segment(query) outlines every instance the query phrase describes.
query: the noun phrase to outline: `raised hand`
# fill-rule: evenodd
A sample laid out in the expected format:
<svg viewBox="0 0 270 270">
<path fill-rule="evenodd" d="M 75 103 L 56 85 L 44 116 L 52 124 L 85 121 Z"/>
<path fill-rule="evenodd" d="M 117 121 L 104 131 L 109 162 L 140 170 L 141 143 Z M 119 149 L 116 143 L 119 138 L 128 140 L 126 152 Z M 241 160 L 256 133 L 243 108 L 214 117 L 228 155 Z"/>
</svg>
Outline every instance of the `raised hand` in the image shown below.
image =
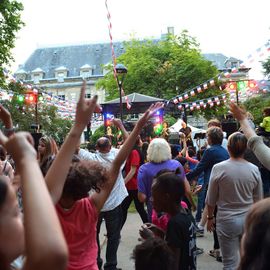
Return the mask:
<svg viewBox="0 0 270 270">
<path fill-rule="evenodd" d="M 234 117 L 239 121 L 241 121 L 247 118 L 246 111 L 242 108 L 238 106 L 234 103 L 230 103 L 230 109 Z"/>
<path fill-rule="evenodd" d="M 156 112 L 160 109 L 162 109 L 164 107 L 164 103 L 162 102 L 158 102 L 156 103 L 151 105 L 141 118 L 139 120 L 137 124 L 137 125 L 141 127 L 145 125 L 147 122 L 155 113 Z"/>
<path fill-rule="evenodd" d="M 121 127 L 123 124 L 121 120 L 116 118 L 112 119 L 112 121 L 113 125 L 117 127 Z"/>
<path fill-rule="evenodd" d="M 5 128 L 9 129 L 13 127 L 12 119 L 9 111 L 5 108 L 4 108 L 2 104 L 0 104 L 0 118 L 2 121 L 5 127 Z"/>
<path fill-rule="evenodd" d="M 88 124 L 92 117 L 92 115 L 96 108 L 97 104 L 97 96 L 91 99 L 86 99 L 85 96 L 86 85 L 86 81 L 84 81 L 81 89 L 80 96 L 78 103 L 77 102 L 75 121 L 76 125 L 80 125 L 84 127 Z"/>
<path fill-rule="evenodd" d="M 30 133 L 25 132 L 21 132 L 17 133 L 8 139 L 0 130 L 0 143 L 5 147 L 7 151 L 11 153 L 12 157 L 14 160 L 18 169 L 20 169 L 19 167 L 20 163 L 23 159 L 28 158 L 35 160 L 36 160 L 36 152 L 33 146 L 34 142 L 32 137 Z"/>
<path fill-rule="evenodd" d="M 155 235 L 153 231 L 149 229 L 147 225 L 143 225 L 139 231 L 139 233 L 142 239 L 147 240 L 145 239 L 154 238 L 155 236 Z"/>
<path fill-rule="evenodd" d="M 161 229 L 155 225 L 151 223 L 145 223 L 141 228 L 139 231 L 140 235 L 143 239 L 147 239 L 153 237 L 157 237 L 164 238 L 165 234 L 165 232 Z"/>
</svg>

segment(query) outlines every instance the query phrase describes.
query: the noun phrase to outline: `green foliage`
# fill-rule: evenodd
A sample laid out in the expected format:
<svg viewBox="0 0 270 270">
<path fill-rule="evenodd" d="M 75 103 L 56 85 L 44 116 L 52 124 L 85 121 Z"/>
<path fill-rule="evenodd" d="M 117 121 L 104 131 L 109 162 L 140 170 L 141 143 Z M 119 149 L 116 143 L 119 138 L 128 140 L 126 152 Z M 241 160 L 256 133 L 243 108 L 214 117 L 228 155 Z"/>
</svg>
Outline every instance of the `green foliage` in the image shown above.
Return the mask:
<svg viewBox="0 0 270 270">
<path fill-rule="evenodd" d="M 103 125 L 98 128 L 97 128 L 93 134 L 90 139 L 90 144 L 91 144 L 95 145 L 97 141 L 99 138 L 104 136 L 105 134 L 106 136 L 105 129 L 104 125 Z M 115 126 L 111 126 L 112 133 L 113 135 L 111 139 L 112 139 L 112 143 L 113 145 L 117 145 L 117 135 L 119 131 Z"/>
<path fill-rule="evenodd" d="M 156 41 L 158 40 L 149 40 L 141 41 L 134 39 L 124 44 L 125 48 L 125 52 L 117 60 L 118 63 L 122 63 L 128 68 L 128 72 L 124 82 L 124 88 L 126 95 L 135 92 L 165 99 L 170 99 L 178 94 L 184 93 L 185 91 L 202 83 L 218 74 L 218 70 L 213 66 L 212 62 L 208 61 L 202 56 L 196 39 L 188 35 L 188 31 L 184 31 L 178 36 L 174 36 L 170 35 L 166 40 Z M 96 87 L 105 89 L 107 94 L 107 99 L 110 100 L 118 97 L 118 90 L 116 82 L 113 75 L 113 67 L 111 65 L 104 67 L 109 71 L 105 76 L 97 82 Z M 210 89 L 192 98 L 188 99 L 188 102 L 221 94 L 220 90 L 216 88 Z M 218 109 L 203 110 L 202 113 L 210 117 L 210 115 L 223 113 L 222 109 L 219 106 Z"/>
<path fill-rule="evenodd" d="M 263 116 L 263 109 L 266 107 L 270 107 L 270 94 L 263 94 L 265 95 L 254 97 L 249 99 L 245 102 L 243 104 L 248 112 L 249 112 L 253 115 L 254 119 L 254 123 L 259 124 L 262 122 Z"/>
<path fill-rule="evenodd" d="M 177 122 L 177 119 L 172 116 L 171 116 L 167 114 L 164 116 L 164 121 L 167 122 L 169 127 L 173 125 Z"/>
<path fill-rule="evenodd" d="M 270 56 L 266 61 L 262 62 L 262 66 L 264 70 L 264 75 L 268 76 L 269 79 L 270 75 Z"/>
<path fill-rule="evenodd" d="M 102 126 L 101 126 L 95 130 L 95 131 L 92 135 L 90 139 L 90 141 L 92 144 L 96 144 L 96 142 L 98 139 L 99 138 L 105 135 L 105 129 L 103 124 Z"/>
<path fill-rule="evenodd" d="M 5 78 L 4 79 L 3 70 L 4 66 L 8 66 L 13 59 L 11 52 L 15 45 L 16 33 L 21 29 L 24 24 L 21 19 L 21 14 L 20 14 L 23 9 L 23 4 L 15 0 L 1 0 L 0 3 L 0 86 L 3 86 Z"/>
<path fill-rule="evenodd" d="M 36 124 L 36 111 L 37 113 L 37 119 L 38 123 L 41 127 L 41 132 L 45 135 L 50 135 L 55 139 L 57 143 L 61 143 L 69 131 L 72 125 L 72 121 L 69 119 L 64 119 L 60 117 L 57 113 L 57 108 L 54 106 L 48 106 L 45 104 L 39 102 L 36 110 L 35 104 L 26 104 L 23 102 L 18 102 L 17 97 L 19 94 L 24 95 L 26 91 L 24 87 L 20 83 L 9 84 L 9 89 L 13 91 L 14 95 L 11 101 L 3 101 L 2 103 L 10 112 L 13 120 L 14 126 L 18 127 L 18 130 L 22 131 L 26 131 L 33 132 L 31 128 L 31 124 Z"/>
</svg>

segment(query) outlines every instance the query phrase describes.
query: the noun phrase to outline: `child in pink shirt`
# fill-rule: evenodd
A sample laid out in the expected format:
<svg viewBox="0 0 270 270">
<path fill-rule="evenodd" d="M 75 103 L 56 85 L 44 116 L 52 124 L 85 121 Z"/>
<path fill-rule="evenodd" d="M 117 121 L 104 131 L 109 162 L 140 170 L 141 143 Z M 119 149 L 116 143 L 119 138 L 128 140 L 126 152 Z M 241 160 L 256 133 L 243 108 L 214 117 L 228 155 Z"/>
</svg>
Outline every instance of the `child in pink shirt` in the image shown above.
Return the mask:
<svg viewBox="0 0 270 270">
<path fill-rule="evenodd" d="M 89 122 L 96 107 L 96 98 L 89 100 L 85 99 L 85 84 L 84 82 L 81 92 L 80 98 L 77 105 L 75 123 L 46 175 L 45 179 L 53 200 L 56 205 L 57 212 L 60 220 L 69 249 L 69 259 L 68 270 L 97 270 L 97 255 L 96 232 L 96 226 L 98 215 L 109 195 L 114 185 L 119 173 L 122 164 L 128 156 L 142 128 L 156 110 L 162 108 L 163 103 L 157 103 L 149 108 L 138 122 L 117 155 L 110 168 L 106 169 L 99 162 L 82 160 L 74 162 L 70 165 L 81 135 L 85 127 Z M 96 190 L 89 196 L 90 190 Z"/>
<path fill-rule="evenodd" d="M 152 223 L 163 230 L 164 231 L 168 230 L 167 229 L 167 225 L 170 219 L 171 218 L 169 214 L 165 213 L 160 216 L 159 217 L 157 213 L 153 208 L 152 213 Z M 188 208 L 187 204 L 183 201 L 181 201 L 181 207 L 185 209 L 189 209 Z"/>
</svg>

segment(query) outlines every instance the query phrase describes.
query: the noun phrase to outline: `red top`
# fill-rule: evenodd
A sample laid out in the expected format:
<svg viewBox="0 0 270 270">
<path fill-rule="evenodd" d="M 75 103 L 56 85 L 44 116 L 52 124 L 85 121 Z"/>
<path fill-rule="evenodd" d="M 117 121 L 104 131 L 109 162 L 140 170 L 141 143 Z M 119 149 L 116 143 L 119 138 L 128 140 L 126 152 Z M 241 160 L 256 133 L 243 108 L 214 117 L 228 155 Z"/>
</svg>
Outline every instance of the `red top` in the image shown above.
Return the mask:
<svg viewBox="0 0 270 270">
<path fill-rule="evenodd" d="M 97 211 L 91 199 L 89 198 L 86 198 L 76 201 L 72 208 L 67 210 L 63 209 L 59 204 L 56 205 L 56 209 L 69 250 L 69 259 L 68 266 L 67 270 L 98 270 L 97 263 L 97 252 L 98 250 L 96 240 L 96 227 L 98 216 Z"/>
<path fill-rule="evenodd" d="M 140 165 L 140 156 L 137 150 L 134 149 L 130 154 L 126 162 L 125 170 L 126 174 L 126 176 L 129 172 L 131 168 L 131 166 L 136 166 L 136 171 L 134 175 L 128 182 L 126 185 L 127 190 L 136 190 L 138 189 L 137 182 L 137 178 L 138 172 Z"/>
</svg>

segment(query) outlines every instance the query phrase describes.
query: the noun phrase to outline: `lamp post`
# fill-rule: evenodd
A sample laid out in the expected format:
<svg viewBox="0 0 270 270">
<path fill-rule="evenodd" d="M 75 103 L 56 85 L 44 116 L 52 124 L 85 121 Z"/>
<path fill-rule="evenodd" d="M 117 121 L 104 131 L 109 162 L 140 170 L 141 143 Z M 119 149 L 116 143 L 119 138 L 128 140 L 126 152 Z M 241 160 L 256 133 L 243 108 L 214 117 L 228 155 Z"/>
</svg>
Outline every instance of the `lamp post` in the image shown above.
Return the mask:
<svg viewBox="0 0 270 270">
<path fill-rule="evenodd" d="M 123 121 L 123 112 L 122 95 L 122 88 L 124 79 L 127 73 L 127 68 L 122 64 L 117 64 L 115 68 L 116 72 L 116 77 L 119 90 L 119 94 L 120 102 L 119 104 L 120 116 L 121 121 Z"/>
</svg>

